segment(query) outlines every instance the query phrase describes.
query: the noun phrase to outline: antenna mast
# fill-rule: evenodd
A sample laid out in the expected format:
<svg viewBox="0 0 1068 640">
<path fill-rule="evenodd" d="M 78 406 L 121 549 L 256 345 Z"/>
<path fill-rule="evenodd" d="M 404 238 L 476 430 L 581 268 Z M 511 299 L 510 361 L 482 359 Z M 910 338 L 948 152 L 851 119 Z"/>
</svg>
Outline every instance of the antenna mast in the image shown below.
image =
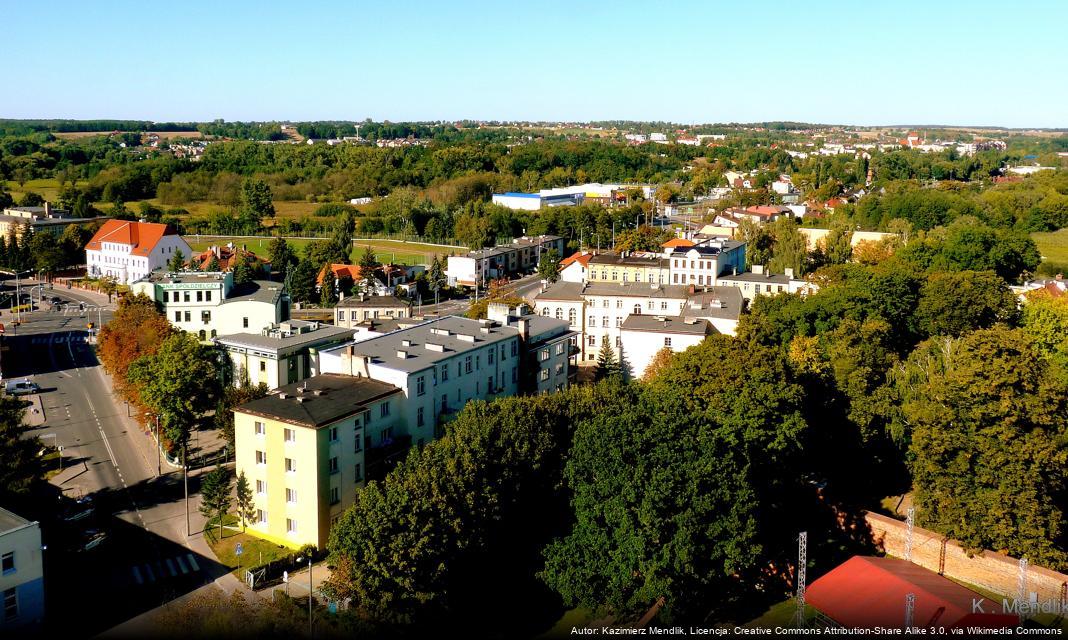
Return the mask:
<svg viewBox="0 0 1068 640">
<path fill-rule="evenodd" d="M 907 593 L 905 600 L 905 626 L 906 630 L 914 626 L 915 593 Z"/>
<path fill-rule="evenodd" d="M 907 511 L 906 528 L 906 537 L 904 559 L 910 562 L 912 561 L 913 535 L 915 510 L 915 507 L 910 507 Z"/>
<path fill-rule="evenodd" d="M 1019 562 L 1017 606 L 1019 611 L 1019 619 L 1021 623 L 1027 619 L 1025 603 L 1028 601 L 1027 582 L 1028 559 L 1024 558 L 1020 558 Z"/>
<path fill-rule="evenodd" d="M 803 628 L 805 620 L 805 602 L 806 580 L 807 554 L 807 532 L 801 532 L 798 539 L 797 589 L 796 594 L 797 609 L 795 617 L 795 624 L 797 628 Z"/>
</svg>

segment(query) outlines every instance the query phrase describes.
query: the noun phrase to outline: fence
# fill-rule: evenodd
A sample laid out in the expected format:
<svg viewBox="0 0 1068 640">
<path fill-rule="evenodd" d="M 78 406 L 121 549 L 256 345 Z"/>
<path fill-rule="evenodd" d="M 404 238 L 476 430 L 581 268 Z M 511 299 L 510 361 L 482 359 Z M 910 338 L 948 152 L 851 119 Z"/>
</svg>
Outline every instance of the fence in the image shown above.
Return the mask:
<svg viewBox="0 0 1068 640">
<path fill-rule="evenodd" d="M 302 549 L 283 558 L 277 559 L 252 568 L 246 571 L 246 581 L 253 590 L 261 590 L 281 583 L 284 572 L 294 572 L 307 566 L 307 561 L 309 553 L 307 549 Z M 323 560 L 329 554 L 324 550 L 315 549 L 310 553 L 313 563 Z M 303 558 L 299 563 L 297 557 Z"/>
<path fill-rule="evenodd" d="M 958 543 L 926 529 L 914 527 L 911 554 L 912 562 L 943 575 L 1010 598 L 1019 595 L 1019 560 L 1000 553 L 986 550 L 971 555 Z M 868 513 L 864 516 L 872 534 L 872 542 L 886 554 L 904 558 L 907 536 L 905 523 L 879 514 Z M 1068 603 L 1068 575 L 1037 566 L 1028 566 L 1026 576 L 1026 589 L 1029 594 L 1036 594 L 1038 602 L 1057 602 Z"/>
<path fill-rule="evenodd" d="M 457 249 L 468 250 L 467 246 L 452 238 L 441 239 L 437 242 L 430 241 L 415 235 L 381 233 L 383 234 L 371 234 L 361 237 L 353 237 L 352 241 L 357 244 L 362 242 L 387 241 L 414 243 L 446 249 Z M 314 234 L 308 234 L 292 233 L 281 236 L 266 234 L 251 235 L 204 233 L 185 233 L 186 237 L 193 236 L 197 241 L 217 238 L 221 240 L 243 239 L 254 240 L 269 240 L 279 237 L 288 240 L 331 240 L 332 238 Z"/>
</svg>

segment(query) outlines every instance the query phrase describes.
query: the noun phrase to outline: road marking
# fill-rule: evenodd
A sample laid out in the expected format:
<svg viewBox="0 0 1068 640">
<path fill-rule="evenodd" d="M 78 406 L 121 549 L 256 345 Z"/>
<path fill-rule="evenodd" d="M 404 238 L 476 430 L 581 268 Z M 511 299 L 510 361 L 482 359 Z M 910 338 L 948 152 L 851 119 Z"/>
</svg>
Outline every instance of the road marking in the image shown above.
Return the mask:
<svg viewBox="0 0 1068 640">
<path fill-rule="evenodd" d="M 189 564 L 192 566 L 193 570 L 199 572 L 200 570 L 199 566 L 195 558 L 192 554 L 186 554 Z"/>
<path fill-rule="evenodd" d="M 168 558 L 164 561 L 172 578 L 177 576 L 177 572 L 175 569 L 174 564 L 170 558 Z"/>
<path fill-rule="evenodd" d="M 143 583 L 143 579 L 139 570 L 137 566 L 132 566 L 132 570 L 135 580 L 139 585 Z"/>
<path fill-rule="evenodd" d="M 183 575 L 189 573 L 189 570 L 184 560 L 181 556 L 175 558 L 181 571 Z"/>
</svg>

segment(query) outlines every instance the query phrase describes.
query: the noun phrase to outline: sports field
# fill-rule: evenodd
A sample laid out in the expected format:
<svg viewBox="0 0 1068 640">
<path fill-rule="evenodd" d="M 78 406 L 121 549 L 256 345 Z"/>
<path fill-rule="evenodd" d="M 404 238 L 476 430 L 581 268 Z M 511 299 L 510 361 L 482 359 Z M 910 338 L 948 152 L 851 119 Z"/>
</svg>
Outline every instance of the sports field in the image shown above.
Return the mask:
<svg viewBox="0 0 1068 640">
<path fill-rule="evenodd" d="M 357 262 L 367 246 L 371 247 L 379 261 L 413 265 L 430 263 L 435 255 L 444 257 L 450 254 L 466 253 L 466 249 L 459 247 L 445 247 L 413 242 L 373 239 L 354 241 L 353 261 Z M 193 235 L 183 236 L 195 251 L 202 251 L 213 245 L 223 245 L 232 241 L 236 246 L 244 246 L 258 255 L 266 257 L 271 238 L 262 237 L 220 236 Z M 286 238 L 292 248 L 300 252 L 313 240 L 305 238 Z"/>
</svg>

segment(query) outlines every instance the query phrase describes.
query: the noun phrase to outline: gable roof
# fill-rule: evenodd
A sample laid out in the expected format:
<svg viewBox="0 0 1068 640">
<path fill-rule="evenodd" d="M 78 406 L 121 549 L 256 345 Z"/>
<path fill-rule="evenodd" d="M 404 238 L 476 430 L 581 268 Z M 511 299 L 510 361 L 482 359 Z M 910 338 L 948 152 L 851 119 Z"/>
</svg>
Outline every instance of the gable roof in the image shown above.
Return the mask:
<svg viewBox="0 0 1068 640">
<path fill-rule="evenodd" d="M 152 223 L 123 220 L 108 220 L 100 228 L 86 246 L 86 250 L 100 251 L 104 242 L 133 245 L 132 255 L 141 256 L 147 256 L 155 247 L 164 236 L 177 235 L 176 231 L 168 225 L 157 223 Z"/>
<path fill-rule="evenodd" d="M 594 254 L 587 252 L 580 253 L 576 253 L 562 260 L 559 265 L 561 269 L 566 267 L 573 263 L 578 262 L 582 267 L 587 267 Z"/>
<path fill-rule="evenodd" d="M 696 244 L 690 240 L 685 239 L 681 238 L 674 238 L 662 244 L 662 248 L 690 247 Z"/>
</svg>

